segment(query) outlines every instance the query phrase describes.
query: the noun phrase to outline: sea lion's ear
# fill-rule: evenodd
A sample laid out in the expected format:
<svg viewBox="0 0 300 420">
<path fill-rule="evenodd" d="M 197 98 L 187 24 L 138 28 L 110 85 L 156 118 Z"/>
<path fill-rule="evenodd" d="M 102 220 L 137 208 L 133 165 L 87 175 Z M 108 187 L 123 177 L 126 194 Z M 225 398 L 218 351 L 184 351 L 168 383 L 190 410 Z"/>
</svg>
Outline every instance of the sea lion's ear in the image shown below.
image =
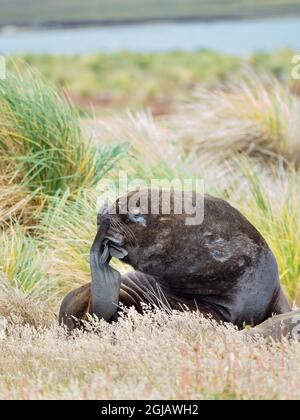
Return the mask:
<svg viewBox="0 0 300 420">
<path fill-rule="evenodd" d="M 103 206 L 102 206 L 97 214 L 97 226 L 100 226 L 101 222 L 104 219 L 108 217 L 108 215 L 109 207 L 107 202 L 105 202 Z"/>
<path fill-rule="evenodd" d="M 99 227 L 100 226 L 101 218 L 101 214 L 99 213 L 97 213 L 97 226 Z"/>
<path fill-rule="evenodd" d="M 101 206 L 100 212 L 99 210 L 100 215 L 105 216 L 107 213 L 108 215 L 108 204 L 106 201 L 102 207 Z"/>
</svg>

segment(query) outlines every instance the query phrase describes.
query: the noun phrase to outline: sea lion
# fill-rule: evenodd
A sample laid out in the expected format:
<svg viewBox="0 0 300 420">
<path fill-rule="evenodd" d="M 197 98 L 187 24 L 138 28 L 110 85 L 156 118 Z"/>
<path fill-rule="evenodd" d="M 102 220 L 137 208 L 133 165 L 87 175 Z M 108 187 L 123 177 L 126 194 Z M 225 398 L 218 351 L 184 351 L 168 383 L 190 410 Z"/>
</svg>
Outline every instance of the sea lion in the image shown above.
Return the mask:
<svg viewBox="0 0 300 420">
<path fill-rule="evenodd" d="M 203 206 L 203 222 L 195 225 L 185 223 L 189 215 L 184 211 L 180 214 L 174 214 L 175 199 L 184 198 L 184 193 L 180 191 L 170 193 L 171 210 L 164 213 L 162 200 L 163 190 L 159 190 L 158 195 L 159 208 L 152 212 L 152 189 L 140 190 L 136 199 L 136 190 L 120 198 L 112 207 L 115 211 L 104 210 L 98 217 L 99 228 L 90 253 L 90 260 L 92 283 L 84 286 L 68 294 L 64 300 L 60 309 L 59 320 L 71 329 L 78 326 L 81 320 L 85 320 L 88 314 L 94 314 L 108 321 L 117 320 L 119 303 L 127 307 L 134 306 L 138 312 L 142 312 L 143 302 L 155 306 L 163 305 L 171 309 L 183 310 L 187 309 L 200 311 L 204 316 L 210 316 L 217 321 L 230 322 L 240 328 L 246 325 L 256 326 L 275 314 L 282 314 L 292 310 L 279 283 L 278 269 L 275 257 L 263 237 L 245 217 L 225 200 L 208 195 L 200 196 L 197 192 L 191 195 L 192 205 L 200 201 Z M 131 265 L 135 270 L 122 276 L 109 265 L 112 256 L 122 259 L 126 263 Z"/>
</svg>

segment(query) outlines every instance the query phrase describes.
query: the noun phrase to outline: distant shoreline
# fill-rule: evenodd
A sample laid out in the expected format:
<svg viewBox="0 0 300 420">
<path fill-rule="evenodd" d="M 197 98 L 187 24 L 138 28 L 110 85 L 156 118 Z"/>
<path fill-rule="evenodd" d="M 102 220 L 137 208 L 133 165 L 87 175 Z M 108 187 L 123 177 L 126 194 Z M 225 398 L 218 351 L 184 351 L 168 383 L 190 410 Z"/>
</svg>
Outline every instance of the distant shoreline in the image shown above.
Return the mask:
<svg viewBox="0 0 300 420">
<path fill-rule="evenodd" d="M 278 15 L 280 14 L 251 16 L 239 15 L 216 15 L 201 17 L 202 16 L 170 17 L 136 18 L 115 19 L 89 20 L 67 21 L 51 21 L 29 22 L 14 22 L 0 23 L 0 30 L 12 27 L 18 30 L 26 29 L 29 30 L 40 30 L 63 29 L 70 29 L 83 28 L 98 27 L 119 26 L 138 25 L 156 23 L 188 23 L 192 22 L 207 23 L 226 21 L 257 20 L 283 18 L 283 19 L 293 17 L 300 16 L 300 13 L 295 14 L 289 13 L 291 14 Z"/>
</svg>

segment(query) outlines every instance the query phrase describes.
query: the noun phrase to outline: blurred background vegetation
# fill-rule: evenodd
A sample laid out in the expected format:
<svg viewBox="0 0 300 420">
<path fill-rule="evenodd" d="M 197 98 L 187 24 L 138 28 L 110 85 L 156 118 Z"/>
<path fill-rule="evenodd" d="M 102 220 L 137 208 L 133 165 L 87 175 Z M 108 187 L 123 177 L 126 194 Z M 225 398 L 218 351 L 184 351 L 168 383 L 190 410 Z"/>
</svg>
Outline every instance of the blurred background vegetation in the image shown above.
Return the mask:
<svg viewBox="0 0 300 420">
<path fill-rule="evenodd" d="M 135 53 L 131 52 L 97 53 L 80 56 L 42 55 L 27 54 L 22 56 L 11 58 L 8 62 L 8 69 L 12 69 L 17 64 L 20 71 L 24 70 L 28 65 L 39 72 L 60 89 L 64 89 L 77 107 L 96 112 L 107 110 L 150 108 L 155 115 L 170 113 L 178 104 L 188 100 L 195 95 L 200 85 L 210 88 L 236 80 L 240 79 L 247 69 L 261 75 L 270 73 L 283 82 L 288 84 L 293 91 L 297 93 L 299 84 L 291 78 L 291 59 L 296 54 L 292 50 L 284 49 L 273 54 L 260 52 L 251 55 L 245 58 L 234 57 L 206 50 L 193 52 L 177 51 L 166 53 Z"/>
</svg>

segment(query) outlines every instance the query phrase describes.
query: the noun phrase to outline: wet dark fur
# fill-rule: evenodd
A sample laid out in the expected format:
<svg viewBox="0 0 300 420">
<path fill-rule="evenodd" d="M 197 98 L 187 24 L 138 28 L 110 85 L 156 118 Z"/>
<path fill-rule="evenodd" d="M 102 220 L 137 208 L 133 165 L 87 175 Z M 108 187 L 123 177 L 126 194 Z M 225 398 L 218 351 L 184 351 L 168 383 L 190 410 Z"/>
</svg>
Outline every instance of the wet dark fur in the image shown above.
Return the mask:
<svg viewBox="0 0 300 420">
<path fill-rule="evenodd" d="M 142 310 L 140 304 L 143 301 L 152 303 L 146 291 L 152 289 L 151 293 L 158 303 L 162 297 L 170 308 L 182 309 L 186 306 L 192 310 L 197 309 L 206 315 L 211 314 L 215 319 L 230 322 L 241 328 L 244 324 L 256 325 L 264 321 L 273 314 L 281 314 L 289 311 L 290 307 L 280 287 L 276 260 L 264 239 L 249 221 L 238 211 L 223 200 L 206 195 L 204 201 L 204 220 L 202 224 L 194 226 L 185 225 L 186 214 L 179 215 L 169 214 L 145 214 L 146 226 L 130 222 L 127 214 L 110 215 L 110 223 L 125 235 L 125 245 L 128 255 L 124 261 L 133 266 L 137 273 L 122 276 L 121 283 L 120 302 L 127 306 L 134 305 L 138 311 Z M 63 305 L 60 317 L 63 321 L 63 313 L 71 313 L 66 309 L 75 299 L 69 296 Z M 82 306 L 86 306 L 86 312 L 90 311 L 84 297 L 78 306 L 77 313 L 82 319 Z M 117 204 L 118 211 L 134 193 L 130 193 L 126 199 L 122 198 Z M 150 209 L 151 197 L 147 202 Z M 144 213 L 147 209 L 141 209 Z"/>
</svg>

